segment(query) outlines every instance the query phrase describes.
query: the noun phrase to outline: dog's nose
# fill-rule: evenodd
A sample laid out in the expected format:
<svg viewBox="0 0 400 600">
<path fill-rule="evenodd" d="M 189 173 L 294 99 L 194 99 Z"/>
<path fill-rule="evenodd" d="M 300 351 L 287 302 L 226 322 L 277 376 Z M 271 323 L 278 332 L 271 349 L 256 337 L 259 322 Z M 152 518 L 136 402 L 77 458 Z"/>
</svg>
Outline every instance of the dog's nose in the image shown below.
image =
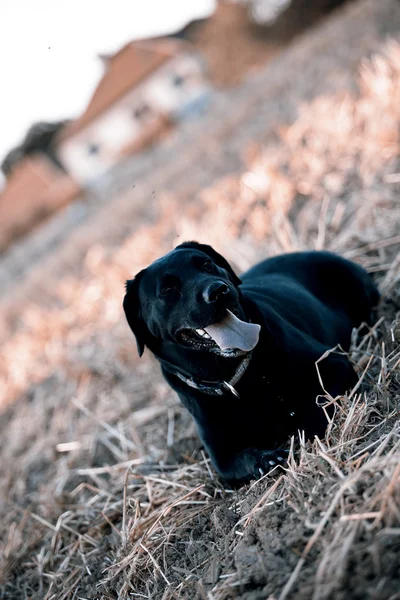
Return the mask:
<svg viewBox="0 0 400 600">
<path fill-rule="evenodd" d="M 203 293 L 203 297 L 206 303 L 210 304 L 217 301 L 218 298 L 229 293 L 229 288 L 224 282 L 220 281 L 215 281 L 206 287 Z"/>
</svg>

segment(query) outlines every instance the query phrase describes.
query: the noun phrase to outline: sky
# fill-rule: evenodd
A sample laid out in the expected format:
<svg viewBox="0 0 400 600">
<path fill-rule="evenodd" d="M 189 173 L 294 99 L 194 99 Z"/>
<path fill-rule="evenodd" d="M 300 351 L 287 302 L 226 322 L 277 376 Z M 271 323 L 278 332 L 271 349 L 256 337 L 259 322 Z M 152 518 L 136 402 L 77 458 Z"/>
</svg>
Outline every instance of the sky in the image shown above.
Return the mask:
<svg viewBox="0 0 400 600">
<path fill-rule="evenodd" d="M 208 15 L 214 10 L 215 0 L 0 0 L 0 163 L 9 149 L 20 142 L 30 125 L 39 120 L 49 121 L 78 116 L 84 109 L 103 71 L 98 54 L 115 52 L 129 40 L 164 34 L 178 29 L 194 18 Z"/>
</svg>

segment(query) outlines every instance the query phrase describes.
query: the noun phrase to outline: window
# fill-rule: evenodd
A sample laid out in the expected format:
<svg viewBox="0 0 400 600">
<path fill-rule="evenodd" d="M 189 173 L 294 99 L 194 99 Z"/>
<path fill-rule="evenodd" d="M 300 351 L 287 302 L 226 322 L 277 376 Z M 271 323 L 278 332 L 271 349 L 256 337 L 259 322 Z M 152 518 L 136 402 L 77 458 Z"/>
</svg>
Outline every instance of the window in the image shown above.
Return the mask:
<svg viewBox="0 0 400 600">
<path fill-rule="evenodd" d="M 98 154 L 100 150 L 100 146 L 98 144 L 92 143 L 88 145 L 88 152 L 90 155 L 94 155 Z"/>
<path fill-rule="evenodd" d="M 181 75 L 175 75 L 173 79 L 173 86 L 176 87 L 181 87 L 183 86 L 185 82 L 185 78 Z"/>
<path fill-rule="evenodd" d="M 140 121 L 140 120 L 144 120 L 146 118 L 150 115 L 151 111 L 150 107 L 147 104 L 143 103 L 141 104 L 140 104 L 134 109 L 133 114 L 134 118 Z"/>
</svg>

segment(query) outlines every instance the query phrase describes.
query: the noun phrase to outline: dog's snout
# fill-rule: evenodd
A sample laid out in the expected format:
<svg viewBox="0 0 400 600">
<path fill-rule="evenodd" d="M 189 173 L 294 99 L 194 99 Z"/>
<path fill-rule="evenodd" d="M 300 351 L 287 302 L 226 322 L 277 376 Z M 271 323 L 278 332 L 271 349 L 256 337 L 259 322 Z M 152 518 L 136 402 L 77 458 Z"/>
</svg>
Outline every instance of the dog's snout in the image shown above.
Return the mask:
<svg viewBox="0 0 400 600">
<path fill-rule="evenodd" d="M 229 293 L 229 286 L 222 281 L 214 281 L 206 287 L 203 293 L 203 297 L 205 301 L 209 304 L 216 302 L 218 298 Z"/>
</svg>

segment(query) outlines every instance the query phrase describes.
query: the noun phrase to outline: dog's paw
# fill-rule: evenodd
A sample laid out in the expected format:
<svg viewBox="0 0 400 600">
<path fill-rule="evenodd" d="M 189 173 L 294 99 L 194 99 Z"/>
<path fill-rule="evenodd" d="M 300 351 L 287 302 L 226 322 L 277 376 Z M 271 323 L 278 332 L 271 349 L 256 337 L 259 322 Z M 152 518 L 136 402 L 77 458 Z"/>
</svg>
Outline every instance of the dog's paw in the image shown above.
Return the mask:
<svg viewBox="0 0 400 600">
<path fill-rule="evenodd" d="M 239 453 L 230 462 L 219 469 L 220 475 L 232 485 L 237 486 L 247 483 L 252 480 L 257 479 L 274 469 L 278 466 L 282 466 L 286 463 L 289 452 L 283 449 L 267 450 L 261 450 L 250 448 Z"/>
<path fill-rule="evenodd" d="M 261 451 L 259 452 L 260 456 L 257 462 L 258 470 L 257 476 L 261 476 L 265 474 L 273 469 L 278 466 L 283 466 L 286 462 L 290 451 L 283 449 L 274 449 L 276 450 Z"/>
</svg>

